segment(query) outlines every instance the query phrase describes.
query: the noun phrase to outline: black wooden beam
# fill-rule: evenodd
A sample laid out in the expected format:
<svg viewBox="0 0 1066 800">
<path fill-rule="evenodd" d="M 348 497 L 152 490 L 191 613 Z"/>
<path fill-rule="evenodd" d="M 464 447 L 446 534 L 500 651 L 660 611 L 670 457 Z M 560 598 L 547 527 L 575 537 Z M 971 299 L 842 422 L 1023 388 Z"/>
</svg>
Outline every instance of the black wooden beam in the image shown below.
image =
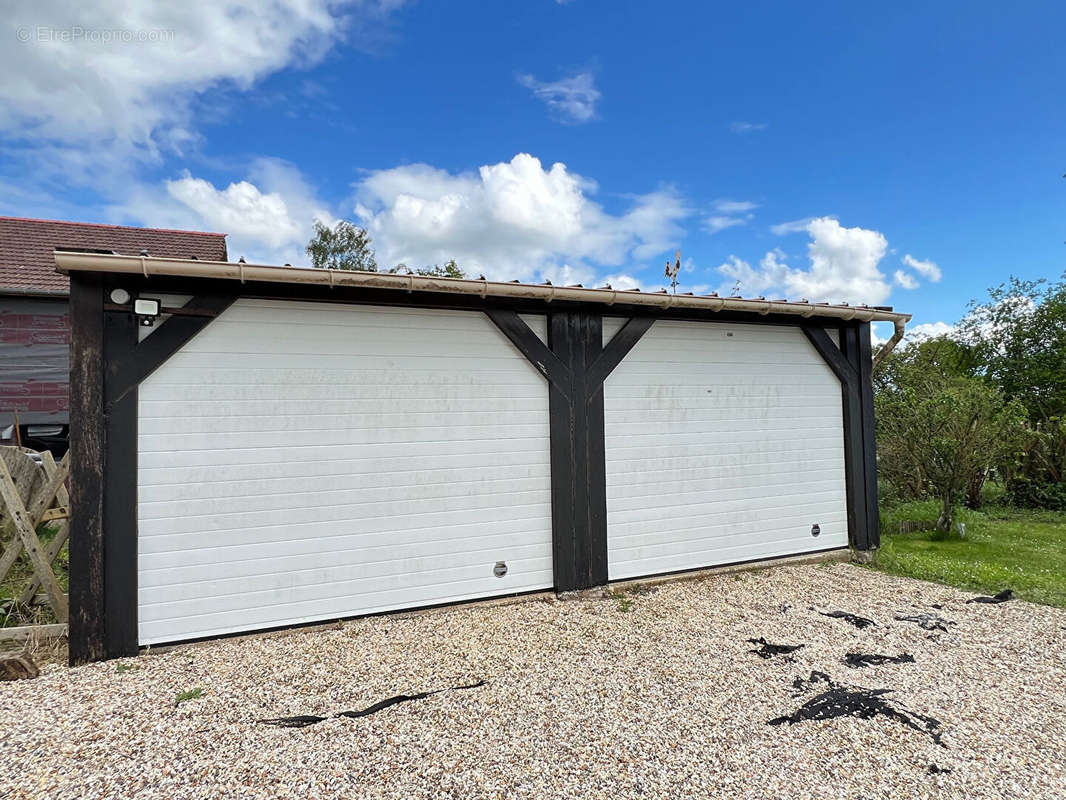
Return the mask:
<svg viewBox="0 0 1066 800">
<path fill-rule="evenodd" d="M 839 347 L 822 327 L 806 324 L 802 326 L 803 332 L 840 381 L 842 391 L 847 509 L 849 543 L 855 550 L 868 551 L 879 545 L 879 513 L 877 503 L 877 478 L 872 379 L 872 360 L 869 323 L 840 324 L 838 331 Z"/>
<path fill-rule="evenodd" d="M 862 551 L 869 550 L 869 526 L 867 516 L 865 458 L 863 431 L 863 416 L 857 366 L 858 342 L 858 331 L 854 325 L 846 325 L 839 328 L 840 352 L 848 361 L 853 379 L 842 383 L 845 460 L 845 471 L 849 542 L 854 549 Z"/>
<path fill-rule="evenodd" d="M 862 323 L 857 327 L 858 346 L 856 354 L 859 379 L 858 384 L 860 398 L 865 482 L 866 524 L 866 549 L 876 549 L 880 543 L 880 532 L 876 449 L 874 395 L 872 379 L 873 365 L 872 358 L 871 327 L 870 323 Z"/>
<path fill-rule="evenodd" d="M 630 319 L 604 349 L 601 312 L 561 310 L 548 313 L 548 345 L 544 344 L 514 311 L 489 310 L 485 313 L 541 374 L 548 378 L 554 584 L 557 591 L 579 590 L 605 584 L 608 580 L 603 381 L 653 324 L 653 318 Z"/>
<path fill-rule="evenodd" d="M 185 307 L 188 311 L 198 313 L 169 317 L 141 342 L 127 348 L 108 361 L 107 392 L 107 401 L 109 405 L 121 400 L 126 394 L 137 386 L 193 337 L 202 330 L 219 314 L 231 305 L 237 297 L 232 294 L 211 294 L 194 297 Z"/>
<path fill-rule="evenodd" d="M 568 397 L 572 394 L 569 377 L 569 369 L 519 316 L 514 310 L 490 309 L 484 312 L 496 326 L 519 350 L 525 357 L 554 387 Z"/>
<path fill-rule="evenodd" d="M 801 327 L 805 335 L 840 381 L 844 384 L 855 385 L 858 376 L 854 367 L 847 359 L 838 345 L 833 342 L 826 332 L 824 328 L 805 324 Z"/>
<path fill-rule="evenodd" d="M 70 290 L 71 356 L 70 387 L 70 449 L 71 455 L 69 569 L 69 612 L 68 651 L 70 665 L 99 660 L 106 658 L 104 580 L 103 499 L 105 491 L 104 358 L 104 287 L 98 275 L 72 274 Z"/>
<path fill-rule="evenodd" d="M 105 406 L 106 445 L 105 449 L 106 481 L 103 510 L 105 643 L 108 657 L 131 656 L 138 652 L 138 607 L 137 564 L 138 548 L 137 515 L 138 511 L 137 480 L 138 390 L 136 385 Z M 130 313 L 105 314 L 104 333 L 105 363 L 125 363 L 138 348 L 138 323 Z M 105 377 L 105 397 L 109 394 L 106 390 L 111 376 Z M 162 326 L 148 338 L 163 331 Z"/>
<path fill-rule="evenodd" d="M 823 308 L 814 304 L 810 308 L 811 317 L 788 314 L 681 308 L 629 303 L 625 292 L 619 292 L 615 304 L 555 299 L 550 304 L 539 298 L 519 298 L 436 292 L 309 284 L 291 284 L 250 281 L 244 284 L 216 279 L 153 275 L 147 278 L 139 275 L 122 275 L 114 281 L 135 295 L 145 293 L 151 296 L 157 294 L 205 295 L 226 291 L 228 286 L 243 298 L 324 302 L 483 311 L 498 309 L 521 313 L 578 312 L 632 318 L 668 319 L 682 321 L 723 322 L 794 327 L 802 324 L 832 326 L 840 325 L 840 319 L 820 313 Z"/>
<path fill-rule="evenodd" d="M 137 469 L 138 385 L 234 301 L 233 294 L 203 294 L 186 304 L 190 315 L 171 316 L 139 343 L 137 319 L 127 310 L 108 310 L 105 295 L 112 285 L 100 275 L 71 273 L 71 497 L 69 662 L 74 664 L 138 653 L 137 579 Z"/>
<path fill-rule="evenodd" d="M 592 384 L 602 385 L 605 380 L 650 328 L 654 322 L 654 318 L 648 317 L 641 318 L 630 318 L 615 334 L 599 355 L 595 359 L 589 369 L 589 379 Z"/>
</svg>

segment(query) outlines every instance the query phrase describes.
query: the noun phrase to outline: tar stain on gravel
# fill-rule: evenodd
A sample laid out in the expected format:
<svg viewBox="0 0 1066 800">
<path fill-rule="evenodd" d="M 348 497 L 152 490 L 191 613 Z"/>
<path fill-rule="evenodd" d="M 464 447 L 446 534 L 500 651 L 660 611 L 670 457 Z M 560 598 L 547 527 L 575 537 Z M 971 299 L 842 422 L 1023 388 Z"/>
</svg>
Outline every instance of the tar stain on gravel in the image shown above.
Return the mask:
<svg viewBox="0 0 1066 800">
<path fill-rule="evenodd" d="M 863 668 L 869 666 L 880 666 L 886 664 L 896 664 L 915 663 L 915 658 L 910 654 L 905 653 L 895 656 L 880 654 L 847 653 L 844 660 L 847 666 L 853 668 Z"/>
<path fill-rule="evenodd" d="M 806 646 L 802 644 L 796 645 L 785 645 L 769 643 L 764 637 L 756 638 L 748 639 L 748 643 L 759 645 L 759 647 L 749 651 L 764 659 L 769 659 L 779 655 L 789 655 Z"/>
<path fill-rule="evenodd" d="M 923 629 L 929 631 L 935 631 L 948 632 L 949 626 L 953 626 L 958 623 L 943 618 L 938 615 L 926 613 L 913 615 L 899 615 L 895 617 L 896 621 L 912 622 L 917 624 Z"/>
<path fill-rule="evenodd" d="M 843 620 L 857 628 L 864 629 L 876 625 L 875 621 L 871 619 L 857 615 L 857 614 L 840 610 L 829 612 L 818 612 L 824 616 Z"/>
<path fill-rule="evenodd" d="M 486 800 L 490 798 L 784 798 L 832 800 L 908 798 L 1061 800 L 1066 782 L 1066 611 L 1016 601 L 999 605 L 965 604 L 972 594 L 845 565 L 792 567 L 664 585 L 655 594 L 635 595 L 630 610 L 598 600 L 461 608 L 414 616 L 378 616 L 315 631 L 222 641 L 136 658 L 138 669 L 118 672 L 114 662 L 69 669 L 48 665 L 35 680 L 0 684 L 0 798 L 201 800 L 205 798 L 368 798 Z M 826 687 L 820 684 L 793 698 L 792 678 L 820 670 L 838 685 L 892 686 L 891 704 L 940 719 L 950 749 L 938 747 L 929 735 L 882 714 L 770 726 L 765 721 L 790 714 Z M 469 684 L 486 679 L 481 689 L 440 693 L 357 718 L 330 718 L 299 731 L 257 724 L 259 719 L 303 715 L 327 717 L 343 709 L 364 709 L 398 694 Z M 893 615 L 926 612 L 936 603 L 957 623 L 933 643 L 918 625 L 891 620 Z M 858 674 L 842 661 L 848 652 L 914 654 L 916 665 L 871 665 Z M 844 608 L 882 623 L 862 630 L 806 610 L 813 597 L 823 610 Z M 760 637 L 779 643 L 806 643 L 790 657 L 756 658 L 745 640 Z M 173 708 L 176 693 L 201 686 L 204 696 Z M 929 763 L 952 772 L 930 775 Z"/>
<path fill-rule="evenodd" d="M 978 596 L 966 601 L 967 603 L 988 604 L 1000 604 L 1014 599 L 1014 594 L 1012 589 L 1008 588 L 992 596 Z"/>
<path fill-rule="evenodd" d="M 867 720 L 880 716 L 897 721 L 919 732 L 928 734 L 937 745 L 944 746 L 940 730 L 941 723 L 932 717 L 911 712 L 890 702 L 884 696 L 891 693 L 892 689 L 871 689 L 837 685 L 825 673 L 814 671 L 807 680 L 799 679 L 792 685 L 803 690 L 822 682 L 827 689 L 806 702 L 791 714 L 769 720 L 768 725 L 775 726 L 811 721 L 831 720 L 843 717 L 852 717 Z"/>
<path fill-rule="evenodd" d="M 298 715 L 294 716 L 259 720 L 260 723 L 277 727 L 298 728 L 308 727 L 331 718 L 346 718 L 355 719 L 365 717 L 401 703 L 419 700 L 447 691 L 454 691 L 478 688 L 485 685 L 484 680 L 472 684 L 422 692 L 411 695 L 395 695 L 358 711 L 344 711 L 334 714 L 330 717 L 313 715 Z"/>
</svg>

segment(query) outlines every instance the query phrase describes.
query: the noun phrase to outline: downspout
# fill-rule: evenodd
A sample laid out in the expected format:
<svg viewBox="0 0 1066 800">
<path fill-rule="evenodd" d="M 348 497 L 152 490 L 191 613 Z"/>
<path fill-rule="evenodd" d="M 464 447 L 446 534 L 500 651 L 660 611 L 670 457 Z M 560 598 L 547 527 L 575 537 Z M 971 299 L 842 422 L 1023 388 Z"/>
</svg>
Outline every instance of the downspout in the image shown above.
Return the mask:
<svg viewBox="0 0 1066 800">
<path fill-rule="evenodd" d="M 894 334 L 879 350 L 873 359 L 872 370 L 875 371 L 883 360 L 892 352 L 898 343 L 903 338 L 905 331 L 905 321 L 897 318 L 894 322 Z"/>
</svg>

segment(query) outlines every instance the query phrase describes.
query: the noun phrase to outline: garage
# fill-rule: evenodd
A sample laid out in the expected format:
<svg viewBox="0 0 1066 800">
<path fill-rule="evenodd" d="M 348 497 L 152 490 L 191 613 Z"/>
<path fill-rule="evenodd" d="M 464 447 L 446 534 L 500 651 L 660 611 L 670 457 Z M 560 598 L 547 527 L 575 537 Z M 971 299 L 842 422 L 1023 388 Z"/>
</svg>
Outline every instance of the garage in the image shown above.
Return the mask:
<svg viewBox="0 0 1066 800">
<path fill-rule="evenodd" d="M 871 323 L 889 321 L 900 335 L 909 316 L 888 308 L 468 279 L 57 251 L 56 266 L 71 277 L 71 385 L 70 662 L 135 655 L 142 647 L 547 590 L 562 594 L 605 586 L 611 581 L 841 550 L 866 558 L 879 543 L 873 408 Z"/>
<path fill-rule="evenodd" d="M 548 401 L 543 379 L 482 313 L 240 299 L 171 357 L 139 386 L 138 443 L 138 640 L 145 645 L 552 587 Z M 529 317 L 530 324 L 543 326 L 543 317 Z"/>
<path fill-rule="evenodd" d="M 613 580 L 728 564 L 847 546 L 847 512 L 840 382 L 797 327 L 662 321 L 653 326 L 606 381 L 604 388 L 609 579 Z"/>
</svg>

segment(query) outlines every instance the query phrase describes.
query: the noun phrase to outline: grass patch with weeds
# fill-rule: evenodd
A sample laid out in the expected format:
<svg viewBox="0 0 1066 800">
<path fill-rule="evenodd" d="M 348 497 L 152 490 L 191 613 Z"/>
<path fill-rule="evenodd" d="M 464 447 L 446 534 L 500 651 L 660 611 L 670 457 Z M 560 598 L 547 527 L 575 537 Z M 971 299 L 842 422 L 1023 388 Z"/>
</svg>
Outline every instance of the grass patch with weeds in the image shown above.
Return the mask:
<svg viewBox="0 0 1066 800">
<path fill-rule="evenodd" d="M 1011 587 L 1021 599 L 1066 608 L 1066 513 L 993 507 L 980 512 L 962 510 L 957 519 L 966 525 L 966 539 L 954 535 L 945 538 L 931 529 L 937 513 L 937 503 L 910 503 L 882 510 L 882 540 L 872 568 L 887 573 L 937 582 L 989 594 Z M 900 521 L 929 524 L 920 526 L 927 529 L 898 534 Z"/>
<path fill-rule="evenodd" d="M 205 694 L 202 688 L 195 688 L 181 692 L 176 696 L 175 703 L 175 708 L 185 702 L 200 698 Z"/>
<path fill-rule="evenodd" d="M 631 595 L 640 593 L 639 585 L 627 592 L 617 589 L 609 590 L 605 593 L 607 597 L 616 601 L 619 611 L 624 613 L 631 611 L 634 607 L 634 601 Z"/>
<path fill-rule="evenodd" d="M 125 673 L 131 671 L 135 671 L 139 669 L 139 665 L 128 663 L 118 663 L 115 669 L 116 673 Z"/>
</svg>

